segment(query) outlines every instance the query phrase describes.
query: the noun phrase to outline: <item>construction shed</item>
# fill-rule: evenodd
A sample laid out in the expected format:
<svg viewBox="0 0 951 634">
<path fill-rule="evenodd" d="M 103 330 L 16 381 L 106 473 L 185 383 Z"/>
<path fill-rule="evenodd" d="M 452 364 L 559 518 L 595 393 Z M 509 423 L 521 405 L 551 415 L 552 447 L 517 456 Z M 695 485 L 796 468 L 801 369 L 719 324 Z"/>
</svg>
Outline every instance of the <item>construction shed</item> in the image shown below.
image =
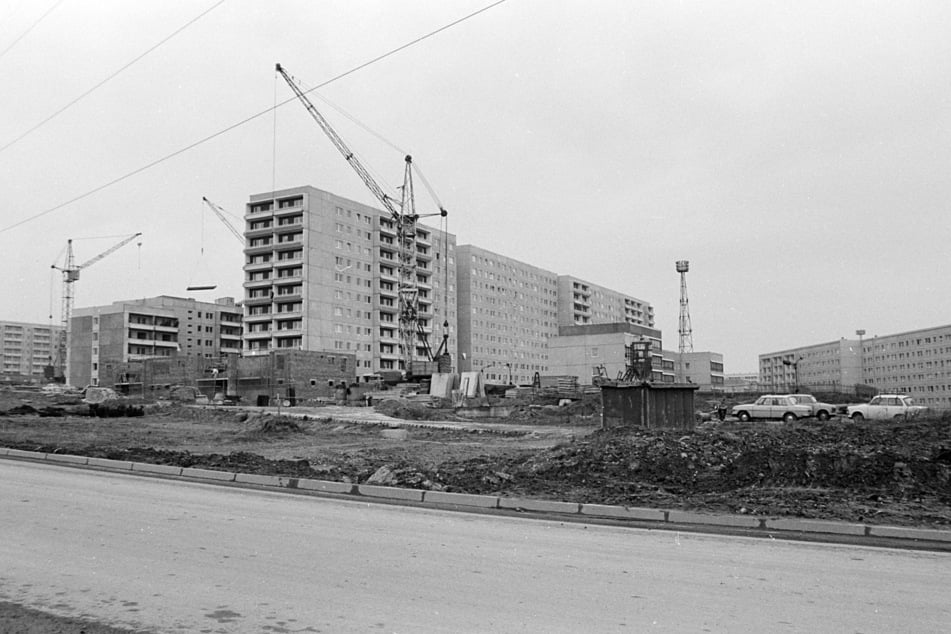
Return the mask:
<svg viewBox="0 0 951 634">
<path fill-rule="evenodd" d="M 654 385 L 647 383 L 633 384 L 601 385 L 602 403 L 602 428 L 637 427 L 651 429 L 692 429 L 695 424 L 694 394 L 699 386 L 690 384 L 670 384 Z"/>
</svg>

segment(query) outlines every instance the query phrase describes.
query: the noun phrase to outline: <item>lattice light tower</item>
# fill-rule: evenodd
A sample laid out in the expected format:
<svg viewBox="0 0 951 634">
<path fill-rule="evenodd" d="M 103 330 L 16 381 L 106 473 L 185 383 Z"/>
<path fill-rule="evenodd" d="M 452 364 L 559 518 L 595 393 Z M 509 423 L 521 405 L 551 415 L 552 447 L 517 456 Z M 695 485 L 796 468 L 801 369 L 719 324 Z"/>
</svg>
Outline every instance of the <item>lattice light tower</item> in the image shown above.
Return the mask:
<svg viewBox="0 0 951 634">
<path fill-rule="evenodd" d="M 676 269 L 680 276 L 680 304 L 679 327 L 679 352 L 681 356 L 686 352 L 693 352 L 692 330 L 689 309 L 686 279 L 686 274 L 689 269 L 689 262 L 685 260 L 676 261 Z"/>
</svg>

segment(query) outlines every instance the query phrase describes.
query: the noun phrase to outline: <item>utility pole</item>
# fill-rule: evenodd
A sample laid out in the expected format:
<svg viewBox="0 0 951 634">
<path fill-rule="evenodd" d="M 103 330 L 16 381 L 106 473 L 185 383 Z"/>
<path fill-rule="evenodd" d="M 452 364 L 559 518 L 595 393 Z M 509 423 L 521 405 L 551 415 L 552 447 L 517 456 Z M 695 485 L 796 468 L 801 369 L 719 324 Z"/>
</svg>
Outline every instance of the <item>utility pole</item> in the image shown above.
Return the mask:
<svg viewBox="0 0 951 634">
<path fill-rule="evenodd" d="M 858 329 L 855 334 L 859 337 L 860 349 L 860 383 L 865 384 L 864 369 L 864 343 L 863 338 L 866 333 L 866 329 Z"/>
</svg>

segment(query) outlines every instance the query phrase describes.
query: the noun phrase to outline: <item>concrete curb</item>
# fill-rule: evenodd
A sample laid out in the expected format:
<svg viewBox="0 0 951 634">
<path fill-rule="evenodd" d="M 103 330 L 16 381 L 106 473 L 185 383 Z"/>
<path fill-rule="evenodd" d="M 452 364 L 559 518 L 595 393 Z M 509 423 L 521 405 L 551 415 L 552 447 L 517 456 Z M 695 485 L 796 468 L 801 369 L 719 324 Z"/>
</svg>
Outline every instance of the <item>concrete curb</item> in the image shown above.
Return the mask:
<svg viewBox="0 0 951 634">
<path fill-rule="evenodd" d="M 852 537 L 875 538 L 886 544 L 932 544 L 946 549 L 951 543 L 951 530 L 872 525 L 799 518 L 700 513 L 682 510 L 671 510 L 492 496 L 307 479 L 231 472 L 200 468 L 186 468 L 170 465 L 138 463 L 64 454 L 49 454 L 0 447 L 0 457 L 51 463 L 68 467 L 92 467 L 104 470 L 135 473 L 218 483 L 252 485 L 264 488 L 296 490 L 353 497 L 362 497 L 424 505 L 464 507 L 469 509 L 500 510 L 554 515 L 583 521 L 596 519 L 635 523 L 640 527 L 666 529 L 689 527 L 703 527 L 710 530 L 740 531 L 746 535 L 797 537 L 814 539 Z"/>
</svg>

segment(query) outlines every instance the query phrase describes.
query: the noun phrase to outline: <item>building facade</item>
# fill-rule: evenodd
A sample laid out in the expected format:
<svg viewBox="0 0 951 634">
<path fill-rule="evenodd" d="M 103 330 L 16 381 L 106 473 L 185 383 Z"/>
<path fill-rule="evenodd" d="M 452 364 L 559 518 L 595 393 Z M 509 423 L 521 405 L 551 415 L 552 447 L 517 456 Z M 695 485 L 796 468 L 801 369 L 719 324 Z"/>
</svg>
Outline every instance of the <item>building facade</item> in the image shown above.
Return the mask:
<svg viewBox="0 0 951 634">
<path fill-rule="evenodd" d="M 895 334 L 861 339 L 847 339 L 760 355 L 760 381 L 764 389 L 790 391 L 797 385 L 802 389 L 855 392 L 857 388 L 862 392 L 901 393 L 914 397 L 918 403 L 936 409 L 951 409 L 951 324 Z"/>
<path fill-rule="evenodd" d="M 399 249 L 397 228 L 390 214 L 312 187 L 299 187 L 272 193 L 252 195 L 245 210 L 245 326 L 243 348 L 245 354 L 259 354 L 274 350 L 305 350 L 355 354 L 358 376 L 403 368 L 399 323 Z M 418 223 L 414 247 L 419 307 L 419 323 L 434 353 L 447 334 L 448 350 L 455 360 L 457 353 L 455 236 Z M 421 339 L 416 339 L 415 359 L 425 360 L 427 354 Z"/>
<path fill-rule="evenodd" d="M 563 328 L 624 323 L 651 329 L 653 324 L 653 308 L 643 300 L 567 275 L 563 275 L 472 245 L 462 245 L 458 248 L 459 264 L 457 268 L 459 296 L 460 368 L 464 371 L 483 371 L 486 380 L 524 384 L 531 383 L 535 374 L 576 375 L 566 370 L 567 366 L 582 367 L 579 382 L 590 381 L 590 368 L 587 362 L 568 359 L 565 347 L 559 347 L 558 359 L 552 359 L 550 344 Z M 576 342 L 566 344 L 574 352 L 578 352 Z"/>
<path fill-rule="evenodd" d="M 243 352 L 250 355 L 292 349 L 356 354 L 357 376 L 388 370 L 406 370 L 399 328 L 399 249 L 397 228 L 390 213 L 308 186 L 251 196 L 245 210 L 244 321 Z M 562 326 L 624 323 L 653 328 L 653 308 L 643 300 L 574 277 L 557 273 L 472 245 L 456 245 L 456 236 L 418 223 L 414 249 L 416 264 L 420 323 L 433 353 L 446 335 L 454 371 L 483 371 L 486 380 L 529 384 L 535 375 L 550 373 L 548 342 Z M 414 359 L 425 360 L 428 352 L 418 344 Z"/>
<path fill-rule="evenodd" d="M 654 324 L 653 306 L 643 300 L 592 283 L 570 275 L 560 275 L 557 280 L 558 288 L 558 326 L 567 326 L 618 323 L 626 323 L 653 328 Z"/>
<path fill-rule="evenodd" d="M 577 376 L 579 385 L 593 385 L 596 377 L 615 380 L 624 375 L 628 365 L 627 350 L 634 342 L 646 342 L 650 343 L 651 377 L 642 377 L 656 383 L 674 383 L 674 362 L 665 356 L 662 346 L 661 331 L 644 326 L 622 322 L 618 323 L 571 326 L 564 326 L 558 329 L 558 335 L 548 340 L 551 374 Z"/>
<path fill-rule="evenodd" d="M 199 356 L 153 357 L 122 362 L 103 361 L 99 385 L 113 388 L 123 394 L 148 398 L 172 398 L 181 386 L 193 387 L 210 400 L 220 397 L 250 405 L 276 405 L 286 403 L 296 405 L 315 404 L 320 400 L 333 396 L 339 385 L 351 385 L 356 382 L 354 354 L 333 354 L 305 351 L 272 351 L 268 354 L 243 357 L 235 354 L 217 358 L 208 358 Z"/>
<path fill-rule="evenodd" d="M 855 386 L 862 383 L 861 372 L 861 362 L 858 341 L 843 339 L 836 341 L 812 345 L 759 355 L 759 382 L 763 390 L 777 393 L 798 391 L 802 389 L 824 392 L 853 391 Z"/>
<path fill-rule="evenodd" d="M 558 276 L 554 273 L 472 245 L 461 245 L 458 249 L 458 282 L 460 371 L 482 371 L 487 381 L 501 381 L 519 384 L 530 383 L 535 373 L 545 374 L 550 372 L 548 340 L 558 333 Z"/>
<path fill-rule="evenodd" d="M 664 358 L 673 360 L 678 382 L 687 383 L 699 386 L 699 390 L 719 392 L 724 390 L 725 384 L 723 357 L 722 353 L 712 352 L 687 352 L 681 353 L 673 351 L 664 351 Z"/>
<path fill-rule="evenodd" d="M 222 298 L 212 302 L 202 302 L 189 298 L 159 296 L 137 300 L 120 301 L 104 306 L 78 308 L 73 311 L 70 328 L 69 347 L 67 356 L 68 384 L 75 386 L 100 385 L 102 365 L 106 362 L 123 362 L 159 357 L 193 356 L 211 358 L 241 353 L 242 309 L 232 298 Z"/>
<path fill-rule="evenodd" d="M 4 378 L 15 382 L 43 380 L 47 378 L 47 368 L 52 366 L 56 344 L 63 331 L 62 326 L 58 326 L 6 321 L 0 321 L 0 346 L 2 346 L 2 374 Z"/>
</svg>

